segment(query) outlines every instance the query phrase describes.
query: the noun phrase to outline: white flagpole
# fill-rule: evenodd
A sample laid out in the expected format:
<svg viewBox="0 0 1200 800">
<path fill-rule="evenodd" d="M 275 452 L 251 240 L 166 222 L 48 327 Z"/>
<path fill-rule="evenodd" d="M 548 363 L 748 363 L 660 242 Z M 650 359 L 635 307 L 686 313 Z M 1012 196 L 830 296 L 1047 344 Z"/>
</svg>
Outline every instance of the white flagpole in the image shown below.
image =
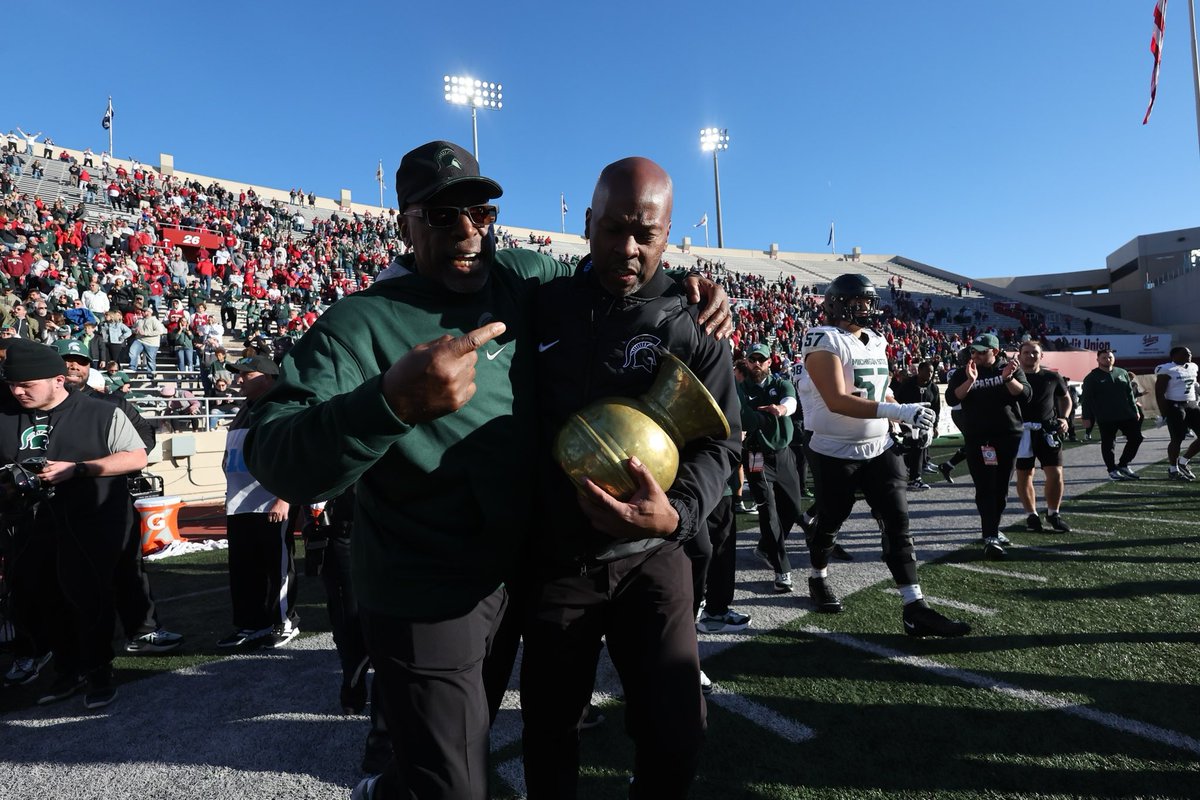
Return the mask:
<svg viewBox="0 0 1200 800">
<path fill-rule="evenodd" d="M 836 254 L 836 238 L 835 225 L 833 221 L 831 221 L 830 236 L 831 254 Z"/>
<path fill-rule="evenodd" d="M 108 98 L 109 126 L 108 130 L 109 138 L 109 150 L 110 158 L 115 159 L 116 155 L 113 148 L 113 137 L 114 115 L 112 112 L 112 99 L 110 95 Z"/>
<path fill-rule="evenodd" d="M 706 248 L 710 247 L 709 242 L 709 230 L 707 216 L 705 213 L 704 220 L 704 225 L 706 241 Z"/>
<path fill-rule="evenodd" d="M 565 200 L 565 193 L 560 193 L 560 211 L 561 223 L 560 230 L 565 236 L 565 215 L 566 211 Z"/>
<path fill-rule="evenodd" d="M 377 173 L 377 177 L 379 185 L 380 207 L 384 208 L 384 186 L 382 168 L 382 161 L 380 158 Z"/>
<path fill-rule="evenodd" d="M 1195 0 L 1189 0 L 1190 37 L 1193 66 L 1193 76 L 1196 106 L 1198 144 L 1200 144 L 1200 59 L 1198 55 L 1196 33 Z"/>
</svg>

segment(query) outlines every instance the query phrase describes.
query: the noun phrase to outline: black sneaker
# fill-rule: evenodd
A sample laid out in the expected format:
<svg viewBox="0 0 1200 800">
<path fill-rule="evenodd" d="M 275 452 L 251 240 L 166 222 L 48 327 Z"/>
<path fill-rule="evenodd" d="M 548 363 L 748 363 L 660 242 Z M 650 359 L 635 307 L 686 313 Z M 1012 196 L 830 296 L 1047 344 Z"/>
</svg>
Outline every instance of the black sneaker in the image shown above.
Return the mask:
<svg viewBox="0 0 1200 800">
<path fill-rule="evenodd" d="M 89 709 L 98 709 L 106 706 L 113 702 L 117 695 L 117 690 L 112 681 L 111 669 L 106 667 L 98 670 L 87 679 L 87 687 L 84 697 L 84 706 Z"/>
<path fill-rule="evenodd" d="M 260 644 L 274 632 L 272 628 L 258 629 L 260 630 L 244 629 L 240 629 L 225 637 L 217 642 L 216 646 L 222 648 L 231 648 L 240 647 L 253 644 Z"/>
<path fill-rule="evenodd" d="M 983 542 L 984 548 L 984 554 L 986 558 L 994 560 L 1003 559 L 1006 555 L 1005 551 L 998 538 L 993 536 L 985 538 Z"/>
<path fill-rule="evenodd" d="M 271 631 L 270 635 L 265 639 L 266 646 L 274 648 L 281 647 L 286 645 L 299 635 L 300 631 L 298 625 L 290 621 L 283 624 L 274 626 Z"/>
<path fill-rule="evenodd" d="M 183 641 L 183 636 L 160 628 L 149 633 L 137 636 L 129 640 L 125 647 L 126 652 L 132 654 L 153 654 L 170 652 L 180 647 Z"/>
<path fill-rule="evenodd" d="M 953 466 L 947 462 L 942 463 L 937 465 L 937 469 L 943 476 L 947 482 L 953 484 L 954 480 L 952 476 Z"/>
<path fill-rule="evenodd" d="M 1118 466 L 1116 471 L 1122 475 L 1127 480 L 1140 480 L 1140 475 L 1134 472 L 1127 466 Z"/>
<path fill-rule="evenodd" d="M 1026 524 L 1027 530 L 1040 532 L 1044 530 L 1039 514 L 1035 513 L 1030 513 L 1027 517 Z"/>
<path fill-rule="evenodd" d="M 1071 529 L 1066 522 L 1062 519 L 1060 514 L 1056 513 L 1054 514 L 1050 514 L 1047 518 L 1051 527 L 1056 531 L 1063 532 L 1070 532 Z"/>
<path fill-rule="evenodd" d="M 968 634 L 971 630 L 970 625 L 963 622 L 951 620 L 929 607 L 923 599 L 904 605 L 902 616 L 905 633 L 910 636 L 917 637 L 933 636 L 950 638 L 962 636 Z"/>
<path fill-rule="evenodd" d="M 842 603 L 829 588 L 824 578 L 809 577 L 808 582 L 810 596 L 818 612 L 825 613 L 840 613 L 843 609 Z"/>
<path fill-rule="evenodd" d="M 60 675 L 51 685 L 37 700 L 37 705 L 45 705 L 67 699 L 84 687 L 85 681 L 83 677 L 72 675 Z"/>
</svg>

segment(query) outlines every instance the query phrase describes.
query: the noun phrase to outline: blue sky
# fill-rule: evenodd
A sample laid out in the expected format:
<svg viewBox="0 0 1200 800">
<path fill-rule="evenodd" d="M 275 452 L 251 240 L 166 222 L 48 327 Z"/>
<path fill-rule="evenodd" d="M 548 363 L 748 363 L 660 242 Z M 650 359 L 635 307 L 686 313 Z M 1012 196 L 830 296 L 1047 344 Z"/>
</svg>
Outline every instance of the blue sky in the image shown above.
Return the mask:
<svg viewBox="0 0 1200 800">
<path fill-rule="evenodd" d="M 558 231 L 560 191 L 570 207 L 566 229 L 579 233 L 596 175 L 606 163 L 635 153 L 658 160 L 675 178 L 674 243 L 686 234 L 703 244 L 703 230 L 691 227 L 707 212 L 716 245 L 712 159 L 698 149 L 700 127 L 728 127 L 732 145 L 719 161 L 726 246 L 823 252 L 834 220 L 839 250 L 897 253 L 974 277 L 1101 267 L 1107 254 L 1139 233 L 1193 226 L 1200 175 L 1186 2 L 1170 5 L 1158 99 L 1150 125 L 1140 125 L 1149 94 L 1153 0 L 968 0 L 716 3 L 703 2 L 501 3 L 471 15 L 471 4 L 409 4 L 224 2 L 181 4 L 135 0 L 110 13 L 93 3 L 13 4 L 5 8 L 7 62 L 29 70 L 7 86 L 2 126 L 44 131 L 63 144 L 100 150 L 108 140 L 99 124 L 108 94 L 114 96 L 116 154 L 155 163 L 159 152 L 173 153 L 177 169 L 283 188 L 298 186 L 331 196 L 348 187 L 358 201 L 377 202 L 376 160 L 392 174 L 403 152 L 429 139 L 448 138 L 471 147 L 470 112 L 442 100 L 442 75 L 465 74 L 504 84 L 504 109 L 479 114 L 480 158 L 484 171 L 505 186 L 501 222 Z"/>
</svg>

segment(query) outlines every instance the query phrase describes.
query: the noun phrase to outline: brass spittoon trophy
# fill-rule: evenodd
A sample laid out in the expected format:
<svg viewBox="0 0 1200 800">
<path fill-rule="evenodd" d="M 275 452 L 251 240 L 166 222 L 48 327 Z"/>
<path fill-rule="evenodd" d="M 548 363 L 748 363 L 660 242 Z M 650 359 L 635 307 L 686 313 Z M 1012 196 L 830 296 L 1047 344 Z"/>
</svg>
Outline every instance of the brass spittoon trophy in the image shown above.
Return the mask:
<svg viewBox="0 0 1200 800">
<path fill-rule="evenodd" d="M 586 477 L 613 497 L 626 502 L 639 488 L 627 470 L 626 461 L 634 454 L 644 464 L 664 491 L 670 488 L 677 475 L 680 451 L 688 441 L 707 436 L 730 436 L 730 426 L 720 407 L 705 386 L 683 362 L 665 351 L 659 351 L 661 364 L 654 382 L 647 393 L 638 398 L 610 397 L 596 400 L 572 416 L 557 435 L 553 451 L 555 459 L 579 490 L 583 491 Z"/>
</svg>

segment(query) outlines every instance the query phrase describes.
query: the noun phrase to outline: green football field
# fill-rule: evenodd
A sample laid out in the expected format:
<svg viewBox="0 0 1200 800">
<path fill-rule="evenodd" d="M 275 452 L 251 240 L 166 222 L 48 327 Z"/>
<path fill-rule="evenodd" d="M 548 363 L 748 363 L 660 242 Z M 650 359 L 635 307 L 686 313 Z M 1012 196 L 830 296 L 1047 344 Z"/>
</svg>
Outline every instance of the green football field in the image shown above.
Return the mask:
<svg viewBox="0 0 1200 800">
<path fill-rule="evenodd" d="M 703 667 L 720 688 L 710 699 L 708 739 L 693 797 L 708 800 L 736 798 L 1200 797 L 1200 491 L 1197 484 L 1167 483 L 1165 462 L 1143 469 L 1144 481 L 1104 485 L 1070 501 L 1068 515 L 1076 530 L 1068 534 L 1026 532 L 1023 524 L 1005 528 L 1015 545 L 1003 562 L 982 561 L 976 548 L 956 551 L 921 568 L 922 585 L 936 586 L 936 595 L 974 610 L 947 610 L 975 626 L 972 635 L 958 640 L 914 640 L 901 634 L 889 581 L 852 594 L 842 615 L 811 614 L 705 659 Z M 623 731 L 621 703 L 611 701 L 602 708 L 607 723 L 583 734 L 581 797 L 625 798 L 633 752 Z M 752 517 L 738 516 L 744 541 L 756 530 Z M 515 746 L 502 756 L 520 757 Z"/>
<path fill-rule="evenodd" d="M 838 615 L 803 614 L 804 592 L 781 596 L 758 587 L 751 593 L 760 607 L 787 606 L 798 613 L 777 628 L 761 623 L 705 656 L 702 666 L 719 687 L 709 699 L 709 732 L 692 797 L 707 800 L 739 798 L 1199 797 L 1200 777 L 1200 484 L 1168 483 L 1164 461 L 1141 465 L 1142 482 L 1106 483 L 1070 498 L 1063 511 L 1075 529 L 1072 533 L 1031 533 L 1018 524 L 1005 529 L 1015 544 L 1004 561 L 983 561 L 976 546 L 945 548 L 923 562 L 920 579 L 932 604 L 974 626 L 972 635 L 958 640 L 912 640 L 900 632 L 897 598 L 886 581 L 867 581 L 844 593 L 847 611 Z M 142 679 L 192 680 L 230 662 L 214 643 L 228 631 L 229 609 L 224 551 L 172 558 L 150 565 L 164 623 L 189 637 L 179 655 L 117 658 L 122 695 L 105 722 L 114 737 L 138 705 Z M 581 798 L 624 798 L 633 751 L 623 729 L 623 706 L 612 692 L 600 702 L 606 723 L 583 733 Z M 285 719 L 312 719 L 310 707 L 334 705 L 337 665 L 326 643 L 323 650 L 282 653 L 265 661 L 285 680 L 315 657 L 322 686 L 288 685 Z M 40 685 L 0 691 L 0 746 L 18 781 L 24 774 L 18 765 L 37 755 L 20 752 L 20 741 L 47 713 L 28 709 Z M 315 765 L 312 776 L 324 782 L 303 796 L 345 798 L 360 754 L 360 733 L 354 732 L 328 760 L 338 768 Z M 520 798 L 520 750 L 508 711 L 509 732 L 494 739 L 494 798 Z M 300 579 L 303 641 L 315 642 L 328 630 L 320 581 Z M 238 770 L 246 756 L 219 752 L 219 731 L 205 732 L 183 748 L 202 762 L 218 755 Z M 748 551 L 756 536 L 756 519 L 739 515 L 739 563 L 753 584 Z M 934 489 L 961 511 L 948 525 L 964 526 L 965 474 L 960 466 L 954 485 Z M 56 739 L 84 734 L 74 717 L 56 722 Z M 864 534 L 854 541 L 877 560 L 877 544 Z M 321 725 L 341 726 L 335 711 L 324 710 Z M 794 560 L 797 587 L 803 586 L 802 557 Z M 244 796 L 272 796 L 265 785 Z M 200 698 L 209 706 L 222 703 L 219 696 Z M 365 733 L 365 719 L 356 719 L 355 730 Z M 1011 506 L 1006 520 L 1022 519 Z"/>
</svg>

